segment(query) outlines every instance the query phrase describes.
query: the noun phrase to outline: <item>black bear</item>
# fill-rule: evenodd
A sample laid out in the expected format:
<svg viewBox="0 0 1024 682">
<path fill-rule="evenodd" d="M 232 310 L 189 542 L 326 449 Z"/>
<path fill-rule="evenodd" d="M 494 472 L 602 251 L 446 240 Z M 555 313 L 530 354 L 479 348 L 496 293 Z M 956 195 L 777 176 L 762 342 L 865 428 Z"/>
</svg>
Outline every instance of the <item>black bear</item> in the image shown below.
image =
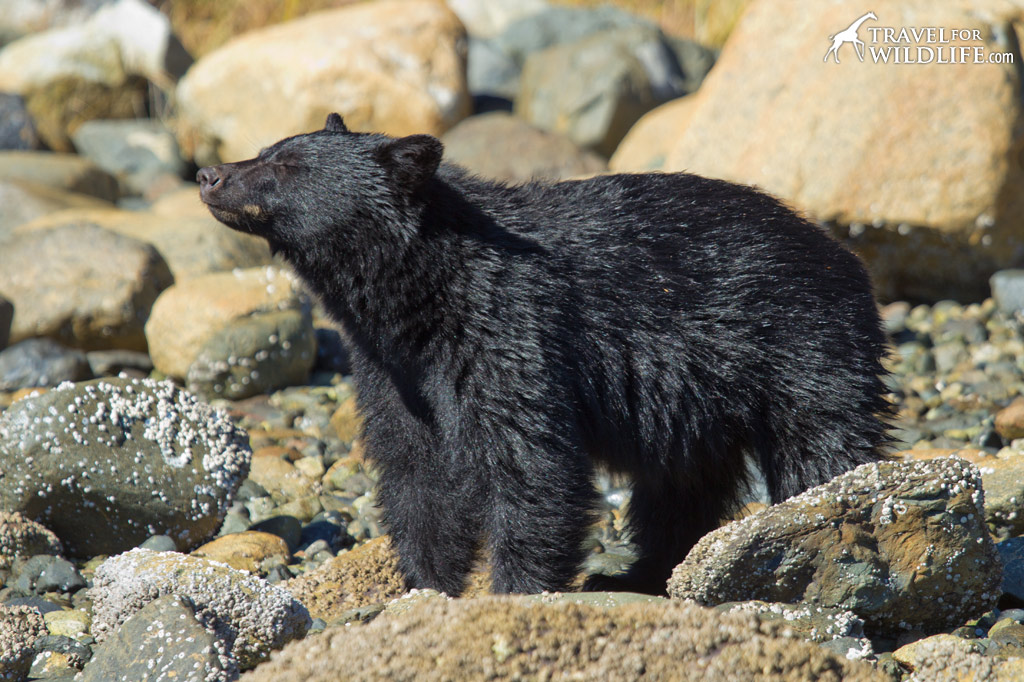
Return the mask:
<svg viewBox="0 0 1024 682">
<path fill-rule="evenodd" d="M 478 549 L 489 548 L 494 592 L 564 590 L 577 575 L 597 499 L 592 479 L 596 464 L 631 475 L 630 529 L 640 557 L 625 576 L 592 580 L 590 585 L 658 593 L 691 546 L 735 506 L 746 482 L 746 454 L 760 464 L 773 500 L 779 501 L 865 462 L 879 459 L 887 440 L 884 416 L 889 409 L 881 376 L 885 342 L 867 274 L 859 260 L 830 237 L 771 197 L 747 187 L 687 174 L 608 175 L 585 180 L 510 186 L 477 178 L 442 160 L 442 143 L 427 134 L 397 138 L 349 131 L 334 113 L 322 131 L 288 138 L 262 151 L 256 159 L 199 170 L 200 195 L 215 217 L 234 229 L 262 236 L 292 265 L 346 333 L 364 426 L 365 449 L 380 471 L 378 496 L 408 584 L 459 595 Z"/>
</svg>

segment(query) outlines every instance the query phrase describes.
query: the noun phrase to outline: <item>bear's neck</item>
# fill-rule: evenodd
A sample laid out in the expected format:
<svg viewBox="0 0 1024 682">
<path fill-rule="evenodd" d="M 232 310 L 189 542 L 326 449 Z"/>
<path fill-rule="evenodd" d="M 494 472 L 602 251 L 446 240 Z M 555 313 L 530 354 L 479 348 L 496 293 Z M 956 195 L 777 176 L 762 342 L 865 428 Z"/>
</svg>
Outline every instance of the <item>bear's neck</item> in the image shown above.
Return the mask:
<svg viewBox="0 0 1024 682">
<path fill-rule="evenodd" d="M 361 234 L 390 234 L 390 239 L 357 244 L 341 243 L 284 254 L 299 275 L 319 298 L 327 311 L 344 329 L 349 338 L 366 352 L 399 363 L 417 362 L 422 353 L 433 353 L 459 336 L 469 301 L 457 292 L 465 292 L 467 249 L 472 248 L 453 224 L 439 226 L 427 209 L 411 212 L 400 239 L 385 226 L 359 225 Z"/>
</svg>

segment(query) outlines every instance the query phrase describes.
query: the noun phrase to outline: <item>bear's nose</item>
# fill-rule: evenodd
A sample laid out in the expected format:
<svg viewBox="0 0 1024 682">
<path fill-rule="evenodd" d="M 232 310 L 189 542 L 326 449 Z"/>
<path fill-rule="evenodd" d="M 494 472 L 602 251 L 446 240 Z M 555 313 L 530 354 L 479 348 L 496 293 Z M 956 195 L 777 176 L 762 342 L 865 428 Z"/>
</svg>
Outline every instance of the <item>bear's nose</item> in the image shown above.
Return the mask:
<svg viewBox="0 0 1024 682">
<path fill-rule="evenodd" d="M 221 176 L 217 167 L 205 167 L 200 169 L 197 173 L 196 179 L 200 186 L 201 192 L 204 193 L 216 187 L 221 181 Z"/>
</svg>

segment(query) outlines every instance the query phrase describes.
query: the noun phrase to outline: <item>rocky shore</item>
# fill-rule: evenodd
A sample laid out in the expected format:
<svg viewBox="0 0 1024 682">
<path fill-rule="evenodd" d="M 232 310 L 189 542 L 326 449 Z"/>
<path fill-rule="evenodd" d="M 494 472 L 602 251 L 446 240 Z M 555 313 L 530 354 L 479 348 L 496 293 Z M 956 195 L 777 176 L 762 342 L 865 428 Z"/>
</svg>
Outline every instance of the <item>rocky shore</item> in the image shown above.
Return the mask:
<svg viewBox="0 0 1024 682">
<path fill-rule="evenodd" d="M 811 8 L 794 0 L 696 3 L 694 35 L 674 36 L 653 20 L 619 9 L 489 0 L 369 0 L 255 25 L 236 37 L 197 34 L 181 6 L 164 15 L 142 0 L 96 0 L 0 16 L 0 680 L 282 680 L 389 679 L 1012 680 L 1024 678 L 1024 269 L 1024 173 L 1020 172 L 1019 73 L 1009 64 L 879 66 L 842 49 L 842 64 L 822 64 L 826 40 L 863 12 L 852 0 Z M 343 339 L 283 263 L 260 240 L 225 229 L 200 204 L 192 178 L 198 165 L 244 158 L 282 137 L 320 127 L 330 111 L 340 111 L 353 129 L 440 135 L 449 160 L 502 181 L 559 180 L 605 172 L 692 171 L 761 186 L 793 204 L 860 254 L 873 274 L 891 347 L 886 381 L 896 410 L 891 461 L 865 466 L 773 507 L 756 485 L 742 514 L 705 537 L 673 574 L 664 597 L 602 592 L 492 597 L 483 567 L 462 597 L 405 590 L 374 495 L 376 475 L 360 444 L 361 421 Z M 1000 0 L 942 3 L 914 0 L 879 10 L 879 23 L 978 28 L 983 50 L 1019 55 L 1020 17 Z M 603 506 L 582 574 L 616 573 L 634 558 L 622 520 L 630 502 L 627 482 L 599 475 Z"/>
</svg>

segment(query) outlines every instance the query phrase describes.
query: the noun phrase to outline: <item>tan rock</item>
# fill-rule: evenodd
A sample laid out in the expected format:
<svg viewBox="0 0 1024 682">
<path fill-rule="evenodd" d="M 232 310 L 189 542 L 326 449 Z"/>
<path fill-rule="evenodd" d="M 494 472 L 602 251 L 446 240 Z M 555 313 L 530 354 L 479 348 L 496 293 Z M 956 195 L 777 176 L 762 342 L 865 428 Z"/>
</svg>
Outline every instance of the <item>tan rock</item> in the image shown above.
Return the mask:
<svg viewBox="0 0 1024 682">
<path fill-rule="evenodd" d="M 338 620 L 346 611 L 394 599 L 405 592 L 405 582 L 398 570 L 398 556 L 392 548 L 389 537 L 380 537 L 330 559 L 318 568 L 303 575 L 288 581 L 284 587 L 307 608 L 313 618 L 322 618 L 328 622 Z"/>
<path fill-rule="evenodd" d="M 353 395 L 342 402 L 331 417 L 330 424 L 339 440 L 348 442 L 355 440 L 360 435 L 362 427 L 362 418 L 358 410 L 356 399 Z"/>
<path fill-rule="evenodd" d="M 143 326 L 159 293 L 174 281 L 166 262 L 150 244 L 88 224 L 65 224 L 0 236 L 0 290 L 15 306 L 10 342 L 15 343 L 26 338 L 47 336 L 69 346 L 90 350 L 117 348 L 135 350 L 146 350 Z"/>
<path fill-rule="evenodd" d="M 740 18 L 752 0 L 696 0 L 694 11 L 694 36 L 700 43 L 715 47 L 721 47 L 735 28 Z"/>
<path fill-rule="evenodd" d="M 72 209 L 49 214 L 18 227 L 18 232 L 63 225 L 77 225 L 90 224 L 152 244 L 166 260 L 177 283 L 201 275 L 241 268 L 249 268 L 270 264 L 271 256 L 265 240 L 225 228 L 209 215 L 198 217 L 161 215 L 147 212 L 112 209 Z"/>
<path fill-rule="evenodd" d="M 1007 440 L 1012 440 L 1024 438 L 1024 398 L 1017 398 L 1008 406 L 996 414 L 995 421 L 995 429 L 1000 436 Z"/>
<path fill-rule="evenodd" d="M 6 231 L 45 215 L 71 208 L 114 208 L 111 203 L 87 195 L 65 191 L 42 184 L 24 181 L 0 180 L 0 232 Z"/>
<path fill-rule="evenodd" d="M 275 456 L 262 456 L 254 455 L 252 460 L 249 478 L 260 485 L 277 498 L 290 500 L 311 495 L 317 491 L 317 481 L 307 477 L 290 462 Z"/>
<path fill-rule="evenodd" d="M 201 164 L 250 158 L 261 148 L 286 136 L 322 128 L 328 112 L 339 111 L 351 129 L 380 131 L 395 135 L 426 133 L 439 135 L 470 112 L 470 101 L 465 81 L 464 30 L 456 16 L 439 0 L 382 0 L 311 14 L 297 20 L 244 34 L 198 61 L 179 84 L 177 98 L 181 114 L 179 142 L 184 152 Z"/>
<path fill-rule="evenodd" d="M 161 215 L 207 217 L 211 215 L 209 210 L 200 198 L 198 186 L 190 183 L 179 188 L 167 192 L 154 201 L 149 207 L 151 212 Z"/>
<path fill-rule="evenodd" d="M 414 681 L 418 682 L 533 679 L 637 680 L 641 679 L 707 682 L 810 680 L 880 681 L 890 679 L 866 663 L 846 659 L 819 646 L 783 635 L 784 624 L 760 623 L 753 614 L 718 613 L 689 604 L 644 601 L 611 607 L 533 596 L 445 600 L 437 597 L 418 600 L 407 610 L 386 611 L 364 627 L 336 627 L 287 647 L 268 663 L 242 677 L 245 682 L 326 682 L 340 679 Z"/>
<path fill-rule="evenodd" d="M 1024 239 L 1024 172 L 1017 157 L 1024 140 L 1018 71 L 1014 65 L 990 63 L 875 64 L 870 50 L 892 46 L 873 42 L 869 27 L 951 27 L 979 31 L 984 41 L 953 41 L 945 47 L 982 48 L 987 55 L 1007 50 L 991 27 L 1020 16 L 1006 0 L 934 2 L 930 0 L 889 1 L 871 6 L 879 18 L 861 27 L 860 36 L 868 48 L 866 60 L 859 62 L 851 45 L 840 48 L 842 64 L 823 63 L 829 39 L 867 11 L 857 0 L 809 4 L 795 0 L 751 4 L 695 98 L 684 132 L 670 142 L 666 170 L 684 170 L 762 187 L 820 220 L 831 222 L 869 262 L 881 296 L 983 298 L 991 271 L 1018 262 Z"/>
<path fill-rule="evenodd" d="M 694 107 L 694 96 L 690 95 L 673 100 L 650 111 L 635 123 L 616 149 L 609 162 L 609 169 L 614 172 L 638 172 L 663 170 L 667 159 L 668 148 L 665 141 L 677 139 L 686 126 Z"/>
<path fill-rule="evenodd" d="M 258 573 L 261 562 L 268 558 L 279 557 L 286 562 L 291 556 L 286 542 L 276 535 L 260 531 L 244 531 L 237 533 L 233 533 L 219 537 L 203 545 L 191 552 L 193 556 L 201 557 L 224 563 L 235 569 Z"/>
<path fill-rule="evenodd" d="M 156 302 L 146 328 L 150 353 L 156 368 L 169 376 L 184 377 L 204 345 L 231 320 L 261 313 L 298 309 L 301 305 L 290 274 L 273 267 L 267 267 L 204 275 L 180 282 L 166 291 Z"/>
</svg>

